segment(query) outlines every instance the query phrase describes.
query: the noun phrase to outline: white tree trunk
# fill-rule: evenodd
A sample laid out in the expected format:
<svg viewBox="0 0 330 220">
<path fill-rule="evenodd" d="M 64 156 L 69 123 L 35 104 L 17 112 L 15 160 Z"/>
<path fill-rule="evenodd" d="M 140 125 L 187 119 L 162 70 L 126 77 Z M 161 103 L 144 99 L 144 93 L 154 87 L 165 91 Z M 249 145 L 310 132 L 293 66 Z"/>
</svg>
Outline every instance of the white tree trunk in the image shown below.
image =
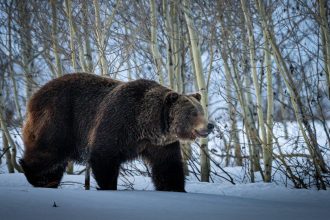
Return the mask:
<svg viewBox="0 0 330 220">
<path fill-rule="evenodd" d="M 255 42 L 253 32 L 253 26 L 250 16 L 251 18 L 250 12 L 245 0 L 241 0 L 241 4 L 243 11 L 245 19 L 246 27 L 248 34 L 249 40 L 250 62 L 252 73 L 252 77 L 255 90 L 255 94 L 257 99 L 257 112 L 259 125 L 261 132 L 261 142 L 263 149 L 264 151 L 266 147 L 265 143 L 266 141 L 266 132 L 264 120 L 262 102 L 262 98 L 260 92 L 260 86 L 258 80 L 257 74 L 256 59 Z"/>
<path fill-rule="evenodd" d="M 205 80 L 203 73 L 202 63 L 198 37 L 197 31 L 194 28 L 193 23 L 190 17 L 191 13 L 189 8 L 189 4 L 188 0 L 184 0 L 185 10 L 185 17 L 188 29 L 193 58 L 193 63 L 195 67 L 195 70 L 198 88 L 201 95 L 201 104 L 203 107 L 206 119 L 208 117 L 208 97 Z M 208 147 L 208 139 L 203 137 L 200 141 L 200 152 L 201 156 L 200 160 L 201 164 L 201 181 L 209 182 L 210 170 L 210 163 Z"/>
<path fill-rule="evenodd" d="M 266 129 L 267 133 L 267 137 L 263 152 L 264 168 L 264 181 L 266 182 L 271 182 L 272 167 L 273 145 L 273 111 L 274 107 L 273 102 L 273 89 L 272 84 L 271 57 L 268 39 L 267 38 L 265 33 L 264 31 L 265 47 L 265 64 L 266 68 L 267 86 L 267 125 Z"/>
<path fill-rule="evenodd" d="M 89 12 L 88 3 L 87 1 L 83 1 L 82 5 L 83 19 L 83 23 L 84 41 L 84 48 L 83 55 L 85 55 L 83 60 L 84 60 L 87 72 L 92 73 L 93 71 L 93 62 L 91 48 L 90 40 L 90 36 L 89 32 L 90 30 L 88 26 L 88 22 Z M 88 62 L 85 62 L 86 61 Z"/>
<path fill-rule="evenodd" d="M 14 97 L 15 105 L 17 111 L 19 116 L 20 121 L 23 122 L 23 118 L 21 110 L 21 107 L 18 100 L 18 93 L 16 80 L 14 74 L 13 64 L 12 55 L 12 11 L 12 5 L 10 5 L 8 11 L 8 48 L 9 54 L 8 58 L 9 60 L 8 69 L 9 75 L 13 84 Z"/>
<path fill-rule="evenodd" d="M 151 49 L 153 56 L 154 61 L 157 69 L 157 74 L 159 79 L 159 83 L 163 85 L 164 83 L 164 77 L 162 69 L 163 63 L 162 65 L 162 60 L 161 55 L 158 48 L 157 31 L 157 22 L 156 5 L 155 0 L 150 0 L 150 7 L 151 27 Z"/>
<path fill-rule="evenodd" d="M 171 15 L 170 17 L 170 12 L 168 8 L 167 0 L 163 0 L 163 16 L 165 20 L 165 29 L 167 37 L 167 42 L 166 46 L 167 52 L 167 58 L 166 65 L 169 78 L 170 86 L 173 90 L 177 91 L 177 84 L 175 83 L 174 66 L 174 55 L 173 40 L 174 42 L 173 35 L 173 21 Z M 151 37 L 155 39 L 156 36 Z M 152 0 L 153 2 L 152 4 L 155 4 L 154 1 Z M 155 29 L 152 31 L 155 31 L 156 27 Z M 154 5 L 151 6 L 154 7 Z M 157 19 L 152 19 L 155 20 Z"/>
<path fill-rule="evenodd" d="M 73 26 L 72 15 L 72 11 L 71 9 L 72 5 L 72 1 L 70 0 L 65 0 L 65 4 L 66 12 L 68 16 L 70 31 L 70 41 L 71 57 L 71 61 L 74 72 L 77 72 L 76 59 L 75 49 L 74 42 L 75 34 Z"/>
<path fill-rule="evenodd" d="M 328 94 L 330 100 L 330 31 L 327 17 L 327 13 L 326 9 L 328 9 L 328 4 L 326 0 L 318 0 L 319 6 L 321 28 L 322 42 L 322 43 L 324 58 L 325 69 L 327 77 L 328 89 Z"/>
<path fill-rule="evenodd" d="M 29 13 L 28 8 L 29 2 L 27 1 L 17 1 L 17 5 L 19 9 L 19 29 L 21 45 L 21 49 L 20 53 L 22 54 L 22 60 L 25 78 L 26 80 L 26 96 L 27 100 L 29 99 L 36 89 L 37 88 L 36 84 L 34 80 L 34 67 L 33 56 L 34 56 L 33 52 L 31 30 L 30 24 L 31 20 L 31 16 Z"/>
<path fill-rule="evenodd" d="M 97 0 L 93 0 L 95 12 L 95 22 L 96 34 L 97 44 L 100 62 L 101 74 L 102 75 L 104 76 L 108 74 L 107 68 L 108 70 L 108 65 L 105 54 L 106 48 L 104 34 L 101 25 L 100 10 L 99 5 L 99 1 Z"/>
<path fill-rule="evenodd" d="M 5 110 L 3 98 L 2 93 L 0 96 L 0 127 L 2 128 L 3 132 L 4 135 L 8 145 L 9 142 L 10 151 L 11 149 L 10 158 L 8 152 L 7 157 L 8 161 L 9 159 L 11 160 L 10 162 L 14 168 L 19 172 L 23 172 L 22 168 L 20 166 L 17 162 L 16 159 L 17 151 L 17 147 L 11 136 L 9 131 L 8 126 L 4 117 L 4 108 Z M 11 168 L 10 166 L 9 168 Z"/>
<path fill-rule="evenodd" d="M 56 71 L 58 77 L 63 75 L 62 67 L 58 49 L 58 45 L 57 32 L 58 34 L 57 25 L 57 11 L 56 0 L 50 0 L 51 5 L 52 23 L 52 39 L 54 54 L 56 66 L 57 70 Z"/>
</svg>

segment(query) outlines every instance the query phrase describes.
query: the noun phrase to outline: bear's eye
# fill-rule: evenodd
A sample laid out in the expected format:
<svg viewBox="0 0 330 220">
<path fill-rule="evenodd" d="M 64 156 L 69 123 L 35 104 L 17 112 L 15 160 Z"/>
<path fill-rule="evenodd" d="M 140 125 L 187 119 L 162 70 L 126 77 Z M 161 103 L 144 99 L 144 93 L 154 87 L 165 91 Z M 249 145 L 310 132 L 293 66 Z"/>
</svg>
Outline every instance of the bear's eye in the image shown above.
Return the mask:
<svg viewBox="0 0 330 220">
<path fill-rule="evenodd" d="M 193 117 L 197 117 L 198 115 L 199 114 L 195 111 L 191 112 L 191 114 Z"/>
</svg>

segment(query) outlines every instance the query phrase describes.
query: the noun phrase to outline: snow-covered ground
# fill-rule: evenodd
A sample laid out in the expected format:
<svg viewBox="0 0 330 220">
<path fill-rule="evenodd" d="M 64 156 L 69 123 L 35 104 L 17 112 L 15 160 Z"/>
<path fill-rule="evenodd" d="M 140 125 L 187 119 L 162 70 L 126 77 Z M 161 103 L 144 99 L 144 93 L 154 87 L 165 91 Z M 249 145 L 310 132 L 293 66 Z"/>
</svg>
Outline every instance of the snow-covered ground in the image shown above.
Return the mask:
<svg viewBox="0 0 330 220">
<path fill-rule="evenodd" d="M 59 189 L 51 189 L 33 188 L 26 180 L 23 174 L 8 174 L 5 158 L 4 159 L 0 165 L 0 220 L 39 220 L 58 219 L 83 220 L 110 219 L 119 220 L 123 219 L 142 220 L 174 219 L 231 220 L 248 219 L 255 220 L 261 219 L 266 220 L 304 219 L 321 220 L 329 219 L 330 213 L 330 191 L 316 191 L 315 187 L 311 189 L 294 189 L 283 173 L 277 171 L 279 164 L 273 162 L 273 184 L 262 183 L 259 173 L 255 173 L 256 183 L 249 183 L 246 167 L 223 167 L 237 184 L 233 185 L 221 178 L 213 177 L 214 183 L 201 183 L 191 174 L 186 183 L 186 189 L 188 193 L 156 192 L 150 179 L 141 175 L 137 176 L 121 175 L 119 180 L 118 191 L 97 191 L 95 182 L 92 178 L 90 191 L 85 191 L 83 185 L 85 176 L 79 175 L 65 175 Z M 288 123 L 289 139 L 284 139 L 283 129 L 280 125 L 273 127 L 282 151 L 287 154 L 294 153 L 308 154 L 307 150 L 303 146 L 299 131 L 295 123 Z M 319 144 L 327 149 L 329 144 L 322 129 L 317 124 L 317 136 Z M 12 130 L 13 137 L 18 147 L 18 159 L 22 154 L 22 142 L 18 131 Z M 210 142 L 210 149 L 219 149 L 223 147 L 221 139 L 213 138 Z M 136 161 L 127 165 L 132 170 L 137 167 L 141 170 L 146 170 L 141 162 Z M 330 164 L 330 152 L 326 151 L 324 155 L 326 163 Z M 85 167 L 76 165 L 74 171 L 80 171 Z M 242 154 L 249 155 L 246 147 Z M 278 146 L 274 146 L 274 152 L 278 153 Z M 222 165 L 222 160 L 214 159 Z M 243 145 L 245 138 L 241 135 Z"/>
<path fill-rule="evenodd" d="M 273 184 L 260 183 L 235 185 L 227 184 L 204 183 L 188 181 L 186 185 L 187 193 L 159 192 L 154 191 L 150 178 L 138 177 L 129 180 L 134 183 L 134 191 L 123 190 L 115 191 L 98 191 L 93 187 L 89 192 L 83 189 L 83 176 L 73 175 L 64 176 L 61 187 L 57 189 L 50 189 L 34 188 L 27 183 L 23 174 L 0 174 L 0 219 L 7 220 L 18 219 L 32 220 L 65 219 L 76 220 L 113 219 L 118 220 L 125 219 L 132 220 L 141 219 L 146 220 L 171 219 L 197 219 L 210 220 L 214 219 L 239 220 L 253 220 L 262 219 L 273 220 L 295 219 L 304 220 L 310 219 L 317 220 L 328 219 L 330 215 L 330 191 L 324 191 L 291 189 Z M 125 189 L 124 183 L 120 180 L 118 189 Z M 95 186 L 95 181 L 91 184 Z"/>
</svg>

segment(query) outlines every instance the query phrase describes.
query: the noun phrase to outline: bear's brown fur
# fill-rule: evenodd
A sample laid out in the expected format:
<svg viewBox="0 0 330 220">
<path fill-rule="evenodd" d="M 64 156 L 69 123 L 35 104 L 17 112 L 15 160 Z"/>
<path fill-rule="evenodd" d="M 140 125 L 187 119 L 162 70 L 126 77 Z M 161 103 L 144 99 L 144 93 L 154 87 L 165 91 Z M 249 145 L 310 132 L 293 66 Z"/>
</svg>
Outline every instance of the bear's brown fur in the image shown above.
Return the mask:
<svg viewBox="0 0 330 220">
<path fill-rule="evenodd" d="M 94 176 L 100 188 L 116 190 L 120 164 L 140 156 L 148 162 L 152 169 L 152 178 L 157 190 L 168 191 L 184 191 L 184 178 L 179 140 L 191 140 L 201 136 L 206 136 L 212 127 L 204 117 L 203 109 L 199 102 L 200 94 L 188 95 L 181 95 L 153 81 L 141 79 L 129 82 L 123 82 L 86 73 L 75 73 L 66 75 L 49 82 L 33 95 L 27 106 L 27 117 L 23 130 L 23 138 L 25 149 L 23 158 L 20 162 L 28 181 L 36 187 L 58 187 L 68 161 L 72 160 L 80 163 L 89 162 Z"/>
</svg>

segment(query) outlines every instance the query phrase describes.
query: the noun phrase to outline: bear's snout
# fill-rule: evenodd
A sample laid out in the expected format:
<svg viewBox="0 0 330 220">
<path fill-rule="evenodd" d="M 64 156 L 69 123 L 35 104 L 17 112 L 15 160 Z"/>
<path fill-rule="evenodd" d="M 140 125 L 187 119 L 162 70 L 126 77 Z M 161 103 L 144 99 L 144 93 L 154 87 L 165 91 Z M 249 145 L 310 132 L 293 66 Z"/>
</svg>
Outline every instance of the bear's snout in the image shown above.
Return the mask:
<svg viewBox="0 0 330 220">
<path fill-rule="evenodd" d="M 213 130 L 214 129 L 214 125 L 212 123 L 208 123 L 206 127 L 198 128 L 200 129 L 195 129 L 194 134 L 195 132 L 196 136 L 203 137 L 201 138 L 206 138 Z"/>
<path fill-rule="evenodd" d="M 215 126 L 211 123 L 208 123 L 207 128 L 207 129 L 210 134 L 213 130 Z"/>
</svg>

